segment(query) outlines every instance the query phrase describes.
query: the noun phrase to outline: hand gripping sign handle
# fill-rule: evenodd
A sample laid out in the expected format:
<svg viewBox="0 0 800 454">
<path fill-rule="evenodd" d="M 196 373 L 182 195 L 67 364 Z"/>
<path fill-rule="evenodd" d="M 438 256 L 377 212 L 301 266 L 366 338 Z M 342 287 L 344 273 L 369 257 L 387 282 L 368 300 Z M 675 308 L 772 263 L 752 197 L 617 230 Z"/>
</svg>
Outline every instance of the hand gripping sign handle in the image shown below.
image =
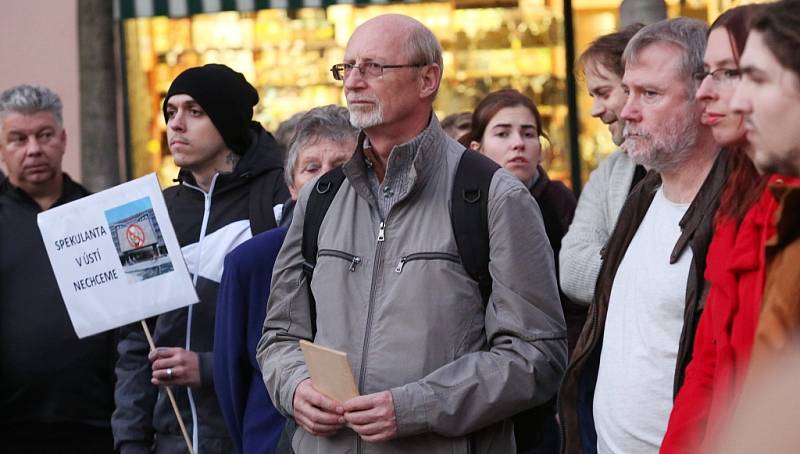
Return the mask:
<svg viewBox="0 0 800 454">
<path fill-rule="evenodd" d="M 171 387 L 164 385 L 173 409 L 178 421 L 181 431 L 188 448 L 189 454 L 195 454 L 186 428 L 184 422 L 180 413 L 174 396 Z M 149 344 L 151 352 L 156 349 L 153 339 L 148 326 L 145 320 L 141 320 L 141 322 L 144 332 Z"/>
</svg>

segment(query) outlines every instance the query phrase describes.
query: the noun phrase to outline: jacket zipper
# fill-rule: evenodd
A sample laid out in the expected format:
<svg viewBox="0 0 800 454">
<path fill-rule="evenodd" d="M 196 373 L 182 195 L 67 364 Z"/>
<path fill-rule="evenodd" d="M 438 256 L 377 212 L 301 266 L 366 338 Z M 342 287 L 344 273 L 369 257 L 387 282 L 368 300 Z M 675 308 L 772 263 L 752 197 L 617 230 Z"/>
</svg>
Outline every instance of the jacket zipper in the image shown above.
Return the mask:
<svg viewBox="0 0 800 454">
<path fill-rule="evenodd" d="M 203 242 L 205 238 L 210 216 L 212 197 L 216 182 L 219 172 L 213 176 L 208 193 L 199 187 L 184 183 L 185 186 L 201 192 L 204 197 L 204 210 L 200 235 L 198 240 L 197 265 L 193 278 L 193 286 L 196 286 L 202 261 Z M 192 416 L 192 443 L 195 453 L 199 454 L 199 429 L 198 431 L 199 421 L 196 406 L 191 387 L 186 388 Z M 185 349 L 191 351 L 191 333 L 193 313 L 193 305 L 189 305 L 188 309 L 186 335 Z"/>
<path fill-rule="evenodd" d="M 435 252 L 421 252 L 419 253 L 413 253 L 402 257 L 395 269 L 395 273 L 401 273 L 405 264 L 410 261 L 423 260 L 445 260 L 460 264 L 460 257 L 454 254 Z"/>
<path fill-rule="evenodd" d="M 377 277 L 379 272 L 380 262 L 380 258 L 382 254 L 383 245 L 385 241 L 385 220 L 381 218 L 377 235 L 377 242 L 369 296 L 366 326 L 362 351 L 362 357 L 358 383 L 359 393 L 363 395 L 364 391 L 363 387 L 365 378 L 369 342 L 373 315 L 373 311 Z M 357 446 L 357 453 L 363 453 L 363 444 L 361 438 L 356 436 Z"/>
<path fill-rule="evenodd" d="M 328 249 L 322 249 L 318 251 L 318 257 L 328 256 L 333 257 L 341 258 L 350 262 L 349 271 L 354 272 L 357 265 L 361 263 L 362 259 L 358 256 L 344 252 L 336 250 Z"/>
</svg>

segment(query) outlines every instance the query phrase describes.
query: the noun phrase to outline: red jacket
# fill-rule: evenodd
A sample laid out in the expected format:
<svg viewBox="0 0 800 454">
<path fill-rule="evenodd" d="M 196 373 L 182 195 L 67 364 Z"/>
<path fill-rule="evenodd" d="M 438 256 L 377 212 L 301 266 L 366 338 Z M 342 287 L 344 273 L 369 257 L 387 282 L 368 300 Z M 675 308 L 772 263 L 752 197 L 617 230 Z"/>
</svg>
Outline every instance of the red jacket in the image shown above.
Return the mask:
<svg viewBox="0 0 800 454">
<path fill-rule="evenodd" d="M 725 219 L 718 223 L 707 257 L 706 279 L 710 285 L 707 301 L 697 329 L 692 358 L 687 368 L 685 381 L 676 398 L 661 449 L 661 454 L 694 453 L 708 449 L 723 426 L 738 396 L 747 373 L 749 360 L 762 301 L 766 263 L 764 250 L 766 241 L 775 233 L 773 218 L 778 205 L 770 191 L 766 188 L 760 199 L 748 212 L 738 228 L 734 219 Z M 771 182 L 780 177 L 773 176 Z"/>
</svg>

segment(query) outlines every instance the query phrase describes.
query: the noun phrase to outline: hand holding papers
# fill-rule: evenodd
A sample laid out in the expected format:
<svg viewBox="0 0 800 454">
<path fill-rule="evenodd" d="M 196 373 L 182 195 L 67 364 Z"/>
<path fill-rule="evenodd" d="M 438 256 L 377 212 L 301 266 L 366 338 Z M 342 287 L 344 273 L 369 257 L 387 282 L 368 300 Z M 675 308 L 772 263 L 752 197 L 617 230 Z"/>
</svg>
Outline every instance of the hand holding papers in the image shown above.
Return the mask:
<svg viewBox="0 0 800 454">
<path fill-rule="evenodd" d="M 341 403 L 359 395 L 347 357 L 346 353 L 313 344 L 302 339 L 299 343 L 304 355 L 305 361 L 310 373 L 313 385 L 319 392 Z"/>
</svg>

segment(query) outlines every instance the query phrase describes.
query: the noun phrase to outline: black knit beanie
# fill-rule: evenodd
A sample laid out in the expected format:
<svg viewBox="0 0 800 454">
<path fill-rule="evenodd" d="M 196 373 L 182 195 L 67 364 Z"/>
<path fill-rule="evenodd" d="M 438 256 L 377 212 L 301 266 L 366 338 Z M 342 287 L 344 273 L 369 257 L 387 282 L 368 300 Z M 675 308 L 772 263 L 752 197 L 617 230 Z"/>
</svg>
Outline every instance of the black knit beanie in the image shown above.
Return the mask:
<svg viewBox="0 0 800 454">
<path fill-rule="evenodd" d="M 243 154 L 250 145 L 249 127 L 253 114 L 253 108 L 258 102 L 259 96 L 255 88 L 247 81 L 243 75 L 222 64 L 208 64 L 203 66 L 190 68 L 182 72 L 172 83 L 167 93 L 162 107 L 165 120 L 167 120 L 166 108 L 167 102 L 172 95 L 185 94 L 190 96 L 201 106 L 217 129 L 228 147 L 237 154 Z"/>
</svg>

